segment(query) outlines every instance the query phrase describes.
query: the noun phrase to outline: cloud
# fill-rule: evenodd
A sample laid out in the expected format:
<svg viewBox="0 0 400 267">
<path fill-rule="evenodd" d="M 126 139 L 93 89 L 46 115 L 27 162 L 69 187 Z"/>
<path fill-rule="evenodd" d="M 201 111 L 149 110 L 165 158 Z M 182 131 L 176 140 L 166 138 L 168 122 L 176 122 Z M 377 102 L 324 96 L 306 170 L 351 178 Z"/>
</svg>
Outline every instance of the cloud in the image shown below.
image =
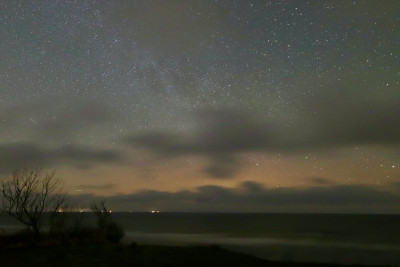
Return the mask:
<svg viewBox="0 0 400 267">
<path fill-rule="evenodd" d="M 41 134 L 52 137 L 63 136 L 67 135 L 78 130 L 86 128 L 90 126 L 101 124 L 107 122 L 111 120 L 116 119 L 116 115 L 107 105 L 99 103 L 93 102 L 87 101 L 89 102 L 82 103 L 78 105 L 73 105 L 69 108 L 65 108 L 64 110 L 57 110 L 52 118 L 41 120 L 36 123 L 38 123 L 37 127 Z"/>
<path fill-rule="evenodd" d="M 198 125 L 196 130 L 188 136 L 183 136 L 160 132 L 151 132 L 125 137 L 125 143 L 136 145 L 154 150 L 160 153 L 173 154 L 179 155 L 182 154 L 202 154 L 207 155 L 228 154 L 238 152 L 245 152 L 251 150 L 262 150 L 269 146 L 269 139 L 272 130 L 267 125 L 250 114 L 242 112 L 238 110 L 200 110 L 194 115 Z"/>
<path fill-rule="evenodd" d="M 203 171 L 212 177 L 217 178 L 228 178 L 233 176 L 240 168 L 241 163 L 238 159 L 237 154 L 243 152 L 266 149 L 270 144 L 270 129 L 267 125 L 246 113 L 230 110 L 202 110 L 195 114 L 199 125 L 196 131 L 190 135 L 185 136 L 160 132 L 150 132 L 143 134 L 129 136 L 124 139 L 125 143 L 153 151 L 166 158 L 189 155 L 202 155 L 208 157 L 209 165 Z"/>
<path fill-rule="evenodd" d="M 344 147 L 367 145 L 400 146 L 400 105 L 398 105 L 399 96 L 393 94 L 393 100 L 381 99 L 372 93 L 367 96 L 357 98 L 349 92 L 344 90 L 340 93 L 322 92 L 316 96 L 299 98 L 300 105 L 297 113 L 293 116 L 286 117 L 282 115 L 280 120 L 272 116 L 265 118 L 260 114 L 252 113 L 239 109 L 203 109 L 195 111 L 193 118 L 198 127 L 183 134 L 172 134 L 166 131 L 149 132 L 140 134 L 134 134 L 125 138 L 125 143 L 155 152 L 160 156 L 166 158 L 190 155 L 202 155 L 208 159 L 209 165 L 202 170 L 213 178 L 226 178 L 233 177 L 240 169 L 241 163 L 240 154 L 248 152 L 292 153 L 327 150 Z"/>
<path fill-rule="evenodd" d="M 104 184 L 84 184 L 77 186 L 79 189 L 88 190 L 92 191 L 93 189 L 94 191 L 101 190 L 99 191 L 113 189 L 116 187 L 116 184 L 108 183 Z"/>
<path fill-rule="evenodd" d="M 226 154 L 219 154 L 210 157 L 210 164 L 202 170 L 211 176 L 211 177 L 223 179 L 232 177 L 236 172 L 240 169 L 241 163 L 234 155 Z"/>
<path fill-rule="evenodd" d="M 307 108 L 305 113 L 301 114 L 304 119 L 300 122 L 306 122 L 308 129 L 306 134 L 300 132 L 302 137 L 298 141 L 298 145 L 302 147 L 327 147 L 376 144 L 379 145 L 400 145 L 400 107 L 398 103 L 400 99 L 398 92 L 387 92 L 385 97 L 374 92 L 369 92 L 365 90 L 364 94 L 345 88 L 341 90 L 336 90 L 331 88 L 320 93 L 315 96 L 302 99 L 303 106 Z"/>
<path fill-rule="evenodd" d="M 308 178 L 308 181 L 312 183 L 312 184 L 321 185 L 329 185 L 333 184 L 333 181 L 330 180 L 325 178 L 317 177 L 312 177 Z"/>
<path fill-rule="evenodd" d="M 74 144 L 74 136 L 79 135 L 81 131 L 118 119 L 118 114 L 109 108 L 107 104 L 90 101 L 63 99 L 66 101 L 49 97 L 45 97 L 28 103 L 20 103 L 16 105 L 4 105 L 0 107 L 0 120 L 2 124 L 0 128 L 0 134 L 9 137 L 4 140 L 14 140 L 0 143 L 0 172 L 9 172 L 17 169 L 33 167 L 51 167 L 61 165 L 67 165 L 82 168 L 92 167 L 95 163 L 117 162 L 122 161 L 124 157 L 121 152 L 115 150 L 103 149 L 98 149 L 88 146 Z"/>
<path fill-rule="evenodd" d="M 119 162 L 123 160 L 123 155 L 116 151 L 103 149 L 94 149 L 89 147 L 76 145 L 65 145 L 57 147 L 51 147 L 43 146 L 33 143 L 11 143 L 7 144 L 0 144 L 0 172 L 9 172 L 18 169 L 33 167 L 49 167 L 64 164 L 70 165 L 81 168 L 91 167 L 94 163 L 106 163 Z"/>
<path fill-rule="evenodd" d="M 72 101 L 60 102 L 59 99 L 49 98 L 44 98 L 35 102 L 9 106 L 4 106 L 0 107 L 0 121 L 2 125 L 1 131 L 14 132 L 20 134 L 27 134 L 50 140 L 56 140 L 64 139 L 69 136 L 75 134 L 80 130 L 88 128 L 114 120 L 118 119 L 118 114 L 106 104 L 92 101 Z"/>
<path fill-rule="evenodd" d="M 247 181 L 234 188 L 229 188 L 212 185 L 199 187 L 194 191 L 167 192 L 161 191 L 143 191 L 128 195 L 119 195 L 103 198 L 112 209 L 126 210 L 145 211 L 156 209 L 163 211 L 215 212 L 362 212 L 366 213 L 383 212 L 396 212 L 400 206 L 400 192 L 383 186 L 379 188 L 367 185 L 354 185 L 320 186 L 301 188 L 267 188 L 256 182 Z M 97 197 L 87 194 L 78 197 L 81 202 L 90 205 Z"/>
</svg>

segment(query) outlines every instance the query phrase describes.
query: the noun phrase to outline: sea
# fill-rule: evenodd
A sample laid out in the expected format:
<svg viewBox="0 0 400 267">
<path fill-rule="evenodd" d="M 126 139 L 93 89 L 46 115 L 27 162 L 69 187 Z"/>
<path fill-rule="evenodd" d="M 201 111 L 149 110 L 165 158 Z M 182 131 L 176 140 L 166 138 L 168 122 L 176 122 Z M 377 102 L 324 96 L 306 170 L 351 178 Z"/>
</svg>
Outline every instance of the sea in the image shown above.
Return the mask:
<svg viewBox="0 0 400 267">
<path fill-rule="evenodd" d="M 116 212 L 111 214 L 115 221 L 121 224 L 125 231 L 125 235 L 122 241 L 127 244 L 134 242 L 145 245 L 190 246 L 217 246 L 234 251 L 248 253 L 264 259 L 290 261 L 374 265 L 391 265 L 400 266 L 400 215 L 342 214 L 265 214 L 243 213 L 176 213 L 162 212 L 158 213 L 142 212 Z M 0 214 L 0 231 L 6 232 L 19 229 L 23 226 L 5 214 Z M 87 212 L 74 215 L 82 221 L 90 224 L 95 222 L 94 214 Z"/>
</svg>

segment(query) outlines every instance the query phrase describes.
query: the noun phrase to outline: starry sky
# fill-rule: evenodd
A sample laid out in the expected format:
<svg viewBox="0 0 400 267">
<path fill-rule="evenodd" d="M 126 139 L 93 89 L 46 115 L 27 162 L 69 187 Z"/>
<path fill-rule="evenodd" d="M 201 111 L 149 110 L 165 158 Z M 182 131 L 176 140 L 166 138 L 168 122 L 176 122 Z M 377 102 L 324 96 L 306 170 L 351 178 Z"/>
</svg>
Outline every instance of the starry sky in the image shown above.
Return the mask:
<svg viewBox="0 0 400 267">
<path fill-rule="evenodd" d="M 121 210 L 286 212 L 348 212 L 389 213 L 398 212 L 400 207 L 400 1 L 330 1 L 148 0 L 121 1 L 71 0 L 16 1 L 0 0 L 0 173 L 5 176 L 14 170 L 40 166 L 56 170 L 66 189 L 80 207 L 96 199 L 105 199 L 112 209 Z"/>
</svg>

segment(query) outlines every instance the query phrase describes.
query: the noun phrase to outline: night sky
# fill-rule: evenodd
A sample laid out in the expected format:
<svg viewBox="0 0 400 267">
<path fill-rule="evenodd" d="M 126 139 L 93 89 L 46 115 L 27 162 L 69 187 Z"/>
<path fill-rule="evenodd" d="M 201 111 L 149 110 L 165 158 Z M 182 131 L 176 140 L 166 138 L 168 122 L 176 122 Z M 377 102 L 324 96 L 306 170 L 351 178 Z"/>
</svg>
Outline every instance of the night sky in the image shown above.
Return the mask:
<svg viewBox="0 0 400 267">
<path fill-rule="evenodd" d="M 5 175 L 16 169 L 43 166 L 49 169 L 55 169 L 79 207 L 85 207 L 95 199 L 105 199 L 110 207 L 117 210 L 291 212 L 359 212 L 376 213 L 399 212 L 400 203 L 400 1 L 249 1 L 193 0 L 93 1 L 76 0 L 20 1 L 0 0 L 0 174 Z"/>
</svg>

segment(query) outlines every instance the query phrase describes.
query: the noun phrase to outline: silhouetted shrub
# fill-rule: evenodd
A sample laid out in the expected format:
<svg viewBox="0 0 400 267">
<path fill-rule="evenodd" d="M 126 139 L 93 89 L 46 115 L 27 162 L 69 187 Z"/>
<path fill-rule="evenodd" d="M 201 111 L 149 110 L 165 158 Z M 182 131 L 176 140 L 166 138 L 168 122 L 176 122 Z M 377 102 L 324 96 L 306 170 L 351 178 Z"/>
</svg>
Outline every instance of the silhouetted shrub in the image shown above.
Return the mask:
<svg viewBox="0 0 400 267">
<path fill-rule="evenodd" d="M 100 205 L 94 204 L 91 207 L 92 211 L 96 214 L 97 218 L 97 222 L 99 229 L 105 236 L 109 241 L 116 243 L 118 243 L 124 235 L 124 231 L 122 227 L 117 223 L 113 221 L 111 214 L 112 213 L 106 209 L 104 201 L 99 204 Z"/>
<path fill-rule="evenodd" d="M 106 238 L 112 242 L 117 243 L 119 242 L 124 235 L 124 231 L 122 227 L 118 224 L 112 221 L 110 222 L 109 222 L 105 231 L 106 237 Z"/>
</svg>

